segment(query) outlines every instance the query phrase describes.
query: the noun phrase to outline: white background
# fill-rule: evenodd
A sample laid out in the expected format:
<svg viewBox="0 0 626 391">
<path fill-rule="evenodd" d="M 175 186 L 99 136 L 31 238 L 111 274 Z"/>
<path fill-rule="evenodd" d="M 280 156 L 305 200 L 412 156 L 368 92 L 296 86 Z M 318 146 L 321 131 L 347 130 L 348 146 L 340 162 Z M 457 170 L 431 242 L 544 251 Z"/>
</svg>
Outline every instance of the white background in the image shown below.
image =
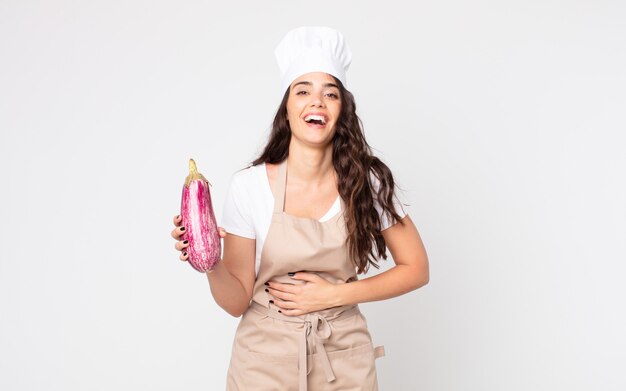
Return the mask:
<svg viewBox="0 0 626 391">
<path fill-rule="evenodd" d="M 238 322 L 213 302 L 206 277 L 179 260 L 170 236 L 189 157 L 195 158 L 202 173 L 209 178 L 218 221 L 231 175 L 256 157 L 266 138 L 281 95 L 273 49 L 288 30 L 301 25 L 327 25 L 341 30 L 355 55 L 347 77 L 369 142 L 392 169 L 428 251 L 432 281 L 423 288 L 392 300 L 362 304 L 375 344 L 384 344 L 388 355 L 377 362 L 381 391 L 444 390 L 626 390 L 626 315 L 624 310 L 626 259 L 626 137 L 626 5 L 621 1 L 383 1 L 284 1 L 212 2 L 163 0 L 51 1 L 0 0 L 0 213 L 0 390 L 222 390 L 224 386 L 233 335 Z"/>
</svg>

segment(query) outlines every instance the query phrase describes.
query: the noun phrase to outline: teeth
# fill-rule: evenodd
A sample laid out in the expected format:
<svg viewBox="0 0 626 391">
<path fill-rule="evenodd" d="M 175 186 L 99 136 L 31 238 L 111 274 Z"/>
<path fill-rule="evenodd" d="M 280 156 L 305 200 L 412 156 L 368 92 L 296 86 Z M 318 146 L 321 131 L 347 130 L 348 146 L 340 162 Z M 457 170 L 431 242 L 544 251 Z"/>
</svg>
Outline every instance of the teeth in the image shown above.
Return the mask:
<svg viewBox="0 0 626 391">
<path fill-rule="evenodd" d="M 309 122 L 313 120 L 317 120 L 322 122 L 322 124 L 325 124 L 326 122 L 325 118 L 323 116 L 317 115 L 307 115 L 304 120 L 307 122 Z"/>
</svg>

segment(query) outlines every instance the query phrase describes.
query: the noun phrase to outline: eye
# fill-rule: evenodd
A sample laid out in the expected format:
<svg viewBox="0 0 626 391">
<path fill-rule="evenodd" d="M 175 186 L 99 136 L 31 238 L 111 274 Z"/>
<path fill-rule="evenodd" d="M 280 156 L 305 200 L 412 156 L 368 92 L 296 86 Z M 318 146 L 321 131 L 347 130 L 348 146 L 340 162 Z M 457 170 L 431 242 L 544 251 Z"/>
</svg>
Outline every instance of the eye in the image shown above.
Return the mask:
<svg viewBox="0 0 626 391">
<path fill-rule="evenodd" d="M 300 91 L 295 94 L 297 95 L 301 95 L 299 94 L 307 93 L 307 91 L 303 90 Z"/>
<path fill-rule="evenodd" d="M 334 93 L 328 93 L 327 95 L 333 98 L 333 99 L 337 99 L 338 97 L 338 95 Z"/>
</svg>

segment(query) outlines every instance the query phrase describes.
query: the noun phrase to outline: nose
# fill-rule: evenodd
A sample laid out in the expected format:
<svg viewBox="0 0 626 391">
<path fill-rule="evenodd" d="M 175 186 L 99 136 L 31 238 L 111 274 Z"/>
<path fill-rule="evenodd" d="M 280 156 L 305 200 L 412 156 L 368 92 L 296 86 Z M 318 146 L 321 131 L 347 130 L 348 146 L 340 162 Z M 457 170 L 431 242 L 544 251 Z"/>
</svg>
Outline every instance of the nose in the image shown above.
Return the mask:
<svg viewBox="0 0 626 391">
<path fill-rule="evenodd" d="M 311 103 L 310 101 L 311 106 L 315 106 L 322 107 L 324 106 L 324 103 L 320 92 L 316 94 L 311 94 Z"/>
</svg>

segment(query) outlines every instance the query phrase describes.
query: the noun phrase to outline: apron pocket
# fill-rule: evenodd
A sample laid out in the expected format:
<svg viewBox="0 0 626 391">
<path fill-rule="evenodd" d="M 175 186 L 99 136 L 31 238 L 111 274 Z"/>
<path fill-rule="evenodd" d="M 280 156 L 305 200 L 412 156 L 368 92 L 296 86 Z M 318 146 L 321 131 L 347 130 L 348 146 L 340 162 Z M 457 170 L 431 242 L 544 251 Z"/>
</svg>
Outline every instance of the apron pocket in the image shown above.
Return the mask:
<svg viewBox="0 0 626 391">
<path fill-rule="evenodd" d="M 290 356 L 260 353 L 248 350 L 242 350 L 237 366 L 240 370 L 233 372 L 233 379 L 239 387 L 238 388 L 232 387 L 232 390 L 251 391 L 274 391 L 278 390 L 285 391 L 298 391 L 298 371 L 297 356 Z M 232 391 L 229 387 L 228 391 Z"/>
<path fill-rule="evenodd" d="M 249 350 L 246 353 L 249 359 L 253 360 L 257 360 L 266 362 L 277 363 L 297 363 L 298 359 L 298 355 L 270 354 L 257 352 Z"/>
<path fill-rule="evenodd" d="M 319 354 L 314 354 L 314 370 L 309 376 L 309 388 L 313 390 L 348 390 L 377 391 L 378 387 L 375 363 L 375 350 L 372 343 L 367 344 L 352 348 L 336 351 L 328 352 L 328 357 L 336 379 L 330 383 L 326 380 Z"/>
<path fill-rule="evenodd" d="M 329 360 L 337 360 L 347 358 L 354 358 L 354 357 L 362 359 L 365 358 L 369 359 L 371 355 L 372 362 L 374 358 L 374 349 L 372 343 L 367 343 L 367 344 L 356 347 L 336 351 L 332 351 L 327 353 Z M 316 356 L 317 354 L 313 355 Z"/>
</svg>

